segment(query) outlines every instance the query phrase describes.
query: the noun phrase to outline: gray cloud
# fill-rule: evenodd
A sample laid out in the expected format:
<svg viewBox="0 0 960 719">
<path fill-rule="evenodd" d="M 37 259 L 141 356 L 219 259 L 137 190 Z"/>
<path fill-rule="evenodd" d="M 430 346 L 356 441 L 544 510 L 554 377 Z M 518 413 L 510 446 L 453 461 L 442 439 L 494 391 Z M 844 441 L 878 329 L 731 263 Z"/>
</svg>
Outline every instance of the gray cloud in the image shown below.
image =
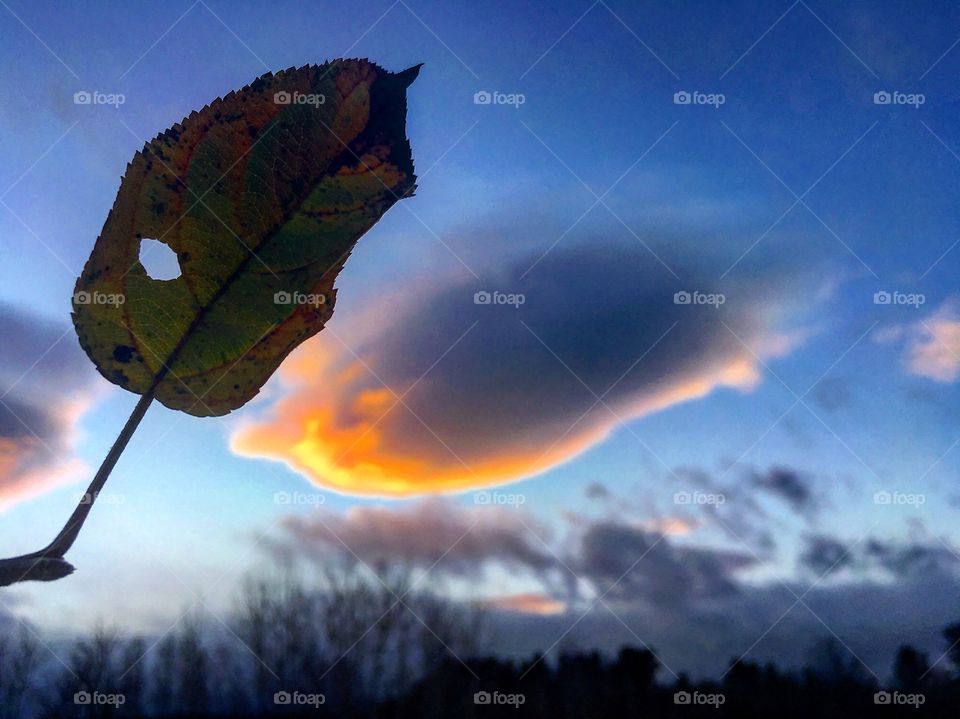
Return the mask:
<svg viewBox="0 0 960 719">
<path fill-rule="evenodd" d="M 853 402 L 854 397 L 849 382 L 843 379 L 826 377 L 819 381 L 812 392 L 812 396 L 817 405 L 826 411 L 833 412 L 848 406 Z"/>
<path fill-rule="evenodd" d="M 936 571 L 960 568 L 960 559 L 946 547 L 939 543 L 926 543 L 918 541 L 901 543 L 871 539 L 865 543 L 863 554 L 866 561 L 874 561 L 879 566 L 897 577 L 905 577 L 928 574 Z"/>
<path fill-rule="evenodd" d="M 906 642 L 937 658 L 944 652 L 940 630 L 957 619 L 956 597 L 960 594 L 960 580 L 955 572 L 938 571 L 907 577 L 893 583 L 864 580 L 817 586 L 804 596 L 807 586 L 795 583 L 741 586 L 738 592 L 721 596 L 711 602 L 689 602 L 668 606 L 647 603 L 611 604 L 617 616 L 602 607 L 586 616 L 564 639 L 564 645 L 614 653 L 620 646 L 646 644 L 672 671 L 718 678 L 735 658 L 761 663 L 770 662 L 791 670 L 806 665 L 819 644 L 837 634 L 849 648 L 843 650 L 850 661 L 860 666 L 854 654 L 883 680 L 889 676 L 895 651 Z M 494 616 L 501 650 L 522 659 L 550 647 L 581 614 L 554 617 Z M 797 596 L 803 596 L 803 604 L 797 603 Z"/>
<path fill-rule="evenodd" d="M 960 592 L 960 561 L 928 539 L 908 541 L 871 539 L 855 544 L 824 534 L 807 535 L 799 561 L 817 578 L 834 564 L 845 570 L 845 581 L 810 582 L 746 579 L 744 572 L 760 567 L 754 555 L 688 543 L 645 530 L 630 522 L 581 517 L 571 536 L 556 540 L 515 509 L 465 507 L 446 499 L 432 499 L 397 507 L 356 507 L 341 515 L 332 512 L 291 517 L 284 523 L 283 546 L 299 555 L 323 561 L 344 550 L 340 539 L 371 565 L 400 561 L 427 568 L 455 545 L 434 571 L 442 575 L 478 580 L 485 569 L 497 566 L 542 581 L 542 598 L 567 603 L 567 613 L 551 617 L 499 610 L 490 602 L 498 650 L 521 657 L 551 647 L 601 594 L 606 605 L 595 605 L 566 637 L 563 645 L 612 652 L 624 644 L 647 643 L 672 670 L 717 676 L 737 657 L 795 668 L 807 662 L 818 644 L 834 632 L 879 676 L 886 676 L 895 649 L 906 640 L 923 649 L 936 649 L 941 627 L 957 619 L 955 598 Z M 563 560 L 562 564 L 527 529 L 534 528 Z M 565 585 L 556 578 L 565 574 L 569 566 L 580 579 Z"/>
<path fill-rule="evenodd" d="M 674 546 L 666 537 L 624 524 L 606 521 L 593 524 L 582 537 L 577 563 L 578 573 L 589 580 L 599 592 L 620 600 L 643 601 L 662 607 L 676 607 L 683 604 L 707 601 L 737 593 L 736 570 L 750 566 L 755 560 L 751 555 L 702 548 Z"/>
<path fill-rule="evenodd" d="M 849 567 L 854 564 L 855 558 L 850 552 L 847 544 L 835 538 L 824 535 L 815 535 L 808 538 L 807 543 L 799 558 L 801 565 L 811 570 L 818 576 L 837 571 Z"/>
<path fill-rule="evenodd" d="M 351 508 L 344 514 L 322 511 L 309 515 L 294 515 L 283 520 L 283 537 L 274 541 L 274 551 L 282 546 L 284 555 L 297 554 L 322 561 L 332 552 L 359 559 L 371 566 L 397 563 L 422 568 L 436 567 L 434 571 L 464 576 L 478 576 L 487 563 L 497 563 L 505 567 L 525 569 L 538 574 L 557 566 L 557 562 L 536 537 L 546 533 L 533 519 L 513 509 L 493 507 L 469 508 L 443 498 L 429 498 L 398 509 L 376 506 Z"/>
<path fill-rule="evenodd" d="M 799 557 L 800 564 L 818 574 L 837 572 L 844 569 L 864 570 L 879 570 L 887 573 L 898 580 L 941 572 L 949 573 L 960 569 L 960 559 L 943 543 L 929 539 L 902 541 L 891 539 L 868 538 L 860 542 L 850 543 L 839 538 L 823 534 L 815 534 L 807 537 L 804 548 Z"/>
<path fill-rule="evenodd" d="M 798 513 L 806 513 L 815 508 L 815 498 L 810 487 L 811 479 L 807 476 L 792 468 L 781 466 L 775 466 L 762 473 L 754 472 L 751 479 L 753 485 L 770 493 L 782 499 Z"/>
<path fill-rule="evenodd" d="M 71 458 L 71 437 L 75 420 L 89 399 L 90 387 L 95 377 L 69 326 L 50 323 L 20 308 L 0 303 L 0 505 L 73 477 L 80 464 Z"/>
<path fill-rule="evenodd" d="M 675 469 L 664 479 L 680 490 L 698 489 L 710 494 L 723 495 L 723 504 L 703 504 L 694 508 L 705 515 L 727 535 L 738 542 L 743 542 L 752 547 L 763 557 L 770 555 L 776 548 L 776 541 L 769 527 L 770 514 L 757 499 L 757 493 L 751 489 L 750 477 L 758 473 L 755 469 L 746 470 L 746 477 L 741 477 L 743 473 L 728 471 L 718 476 L 700 467 L 692 466 L 683 466 Z"/>
<path fill-rule="evenodd" d="M 610 490 L 603 484 L 599 482 L 593 482 L 586 488 L 585 493 L 588 498 L 596 500 L 601 500 L 609 498 L 611 495 Z"/>
<path fill-rule="evenodd" d="M 431 370 L 428 383 L 418 386 L 407 402 L 428 426 L 445 428 L 445 439 L 457 451 L 475 453 L 502 452 L 504 442 L 514 444 L 560 437 L 594 402 L 593 394 L 602 395 L 615 411 L 629 415 L 636 402 L 655 396 L 659 388 L 677 386 L 742 358 L 745 351 L 724 323 L 740 336 L 755 340 L 766 329 L 758 310 L 758 291 L 744 287 L 719 308 L 674 304 L 676 291 L 719 292 L 709 274 L 692 267 L 683 268 L 684 281 L 675 280 L 639 246 L 602 245 L 559 247 L 546 256 L 529 275 L 523 276 L 531 263 L 529 256 L 505 265 L 494 278 L 479 283 L 470 276 L 445 287 L 387 327 L 377 339 L 377 366 L 389 385 L 393 379 L 400 387 L 422 375 L 474 321 L 475 329 L 458 345 L 455 356 Z M 526 302 L 518 308 L 474 304 L 475 292 L 494 291 L 523 294 Z M 591 412 L 580 422 L 584 427 L 609 422 L 611 414 L 602 407 Z M 418 432 L 408 438 L 427 439 Z"/>
</svg>

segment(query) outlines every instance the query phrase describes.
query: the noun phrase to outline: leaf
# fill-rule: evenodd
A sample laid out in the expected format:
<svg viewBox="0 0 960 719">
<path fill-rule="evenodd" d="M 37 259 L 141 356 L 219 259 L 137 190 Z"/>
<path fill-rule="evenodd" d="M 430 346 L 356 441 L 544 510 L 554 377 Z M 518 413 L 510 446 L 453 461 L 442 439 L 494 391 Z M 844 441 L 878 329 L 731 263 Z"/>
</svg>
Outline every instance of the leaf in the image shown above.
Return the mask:
<svg viewBox="0 0 960 719">
<path fill-rule="evenodd" d="M 128 166 L 114 204 L 74 290 L 73 319 L 82 346 L 105 378 L 132 392 L 154 396 L 165 406 L 199 416 L 222 415 L 249 402 L 292 349 L 322 329 L 333 313 L 336 296 L 334 281 L 355 244 L 397 200 L 411 195 L 415 187 L 411 150 L 405 134 L 406 89 L 419 73 L 419 66 L 394 75 L 366 60 L 341 60 L 266 75 L 196 112 L 146 144 Z M 176 253 L 182 276 L 172 280 L 152 280 L 138 258 L 142 239 L 159 239 Z"/>
</svg>

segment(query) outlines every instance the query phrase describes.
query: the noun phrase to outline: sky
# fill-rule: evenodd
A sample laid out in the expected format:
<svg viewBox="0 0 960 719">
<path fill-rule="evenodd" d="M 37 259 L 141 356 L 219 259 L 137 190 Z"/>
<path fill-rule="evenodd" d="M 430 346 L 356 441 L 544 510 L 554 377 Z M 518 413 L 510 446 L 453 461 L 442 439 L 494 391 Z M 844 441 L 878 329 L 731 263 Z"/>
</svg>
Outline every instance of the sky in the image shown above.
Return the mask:
<svg viewBox="0 0 960 719">
<path fill-rule="evenodd" d="M 361 239 L 337 281 L 337 310 L 325 330 L 295 351 L 252 402 L 223 418 L 196 418 L 155 404 L 137 431 L 69 558 L 79 571 L 59 583 L 0 591 L 0 608 L 56 634 L 78 631 L 104 616 L 124 630 L 163 633 L 193 604 L 216 615 L 228 610 L 238 577 L 283 558 L 311 563 L 346 551 L 366 562 L 404 561 L 445 579 L 457 597 L 483 600 L 499 618 L 505 651 L 642 644 L 654 647 L 666 670 L 720 673 L 733 656 L 801 663 L 814 639 L 834 637 L 869 671 L 883 677 L 896 644 L 907 640 L 940 657 L 939 629 L 957 617 L 960 357 L 960 208 L 960 129 L 955 78 L 960 66 L 960 12 L 951 3 L 740 3 L 510 2 L 232 3 L 218 2 L 55 4 L 0 1 L 0 257 L 0 553 L 9 556 L 43 547 L 61 527 L 137 400 L 101 377 L 79 347 L 69 316 L 72 288 L 109 212 L 127 162 L 145 141 L 209 102 L 267 72 L 342 57 L 367 57 L 392 72 L 425 63 L 409 92 L 407 125 L 419 186 Z M 76 104 L 77 92 L 99 93 L 100 102 Z"/>
</svg>

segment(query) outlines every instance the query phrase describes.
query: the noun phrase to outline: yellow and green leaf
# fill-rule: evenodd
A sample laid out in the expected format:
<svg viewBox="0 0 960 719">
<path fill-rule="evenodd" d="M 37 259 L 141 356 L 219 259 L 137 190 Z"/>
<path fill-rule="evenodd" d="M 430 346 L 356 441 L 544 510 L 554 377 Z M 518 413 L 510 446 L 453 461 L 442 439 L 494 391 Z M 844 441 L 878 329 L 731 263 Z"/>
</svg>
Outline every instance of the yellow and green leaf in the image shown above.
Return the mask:
<svg viewBox="0 0 960 719">
<path fill-rule="evenodd" d="M 396 201 L 410 195 L 416 187 L 411 152 L 405 131 L 406 91 L 420 67 L 393 74 L 366 60 L 340 60 L 266 75 L 194 113 L 145 145 L 128 166 L 111 212 L 76 285 L 72 317 L 82 346 L 108 380 L 137 394 L 151 394 L 166 406 L 199 416 L 222 415 L 247 403 L 295 346 L 320 331 L 332 315 L 336 297 L 334 281 L 355 244 Z M 174 280 L 151 279 L 139 259 L 142 239 L 159 239 L 176 253 L 182 274 Z M 313 303 L 285 303 L 286 297 L 312 297 Z"/>
</svg>

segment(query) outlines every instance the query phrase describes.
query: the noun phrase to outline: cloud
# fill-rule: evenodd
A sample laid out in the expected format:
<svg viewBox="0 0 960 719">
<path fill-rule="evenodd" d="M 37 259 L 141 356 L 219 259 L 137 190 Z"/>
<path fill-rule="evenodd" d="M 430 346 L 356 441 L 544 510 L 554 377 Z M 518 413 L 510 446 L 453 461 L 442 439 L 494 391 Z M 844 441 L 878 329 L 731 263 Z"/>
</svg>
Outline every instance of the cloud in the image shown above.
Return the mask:
<svg viewBox="0 0 960 719">
<path fill-rule="evenodd" d="M 908 348 L 908 365 L 910 373 L 942 383 L 953 383 L 960 377 L 960 303 L 954 300 L 946 303 L 931 317 L 914 325 Z"/>
<path fill-rule="evenodd" d="M 592 525 L 583 535 L 576 563 L 577 573 L 590 581 L 598 592 L 611 598 L 633 602 L 641 600 L 652 605 L 666 607 L 714 599 L 736 593 L 738 589 L 734 573 L 752 565 L 755 560 L 751 555 L 721 550 L 673 545 L 665 535 L 646 531 L 640 528 L 617 522 L 603 521 Z"/>
<path fill-rule="evenodd" d="M 960 566 L 960 559 L 941 541 L 936 542 L 923 540 L 903 541 L 888 539 L 869 538 L 857 543 L 848 543 L 836 537 L 823 534 L 814 534 L 806 538 L 805 547 L 799 558 L 800 564 L 818 575 L 837 572 L 844 569 L 852 569 L 860 572 L 879 571 L 895 579 L 903 579 L 937 573 L 955 572 Z"/>
<path fill-rule="evenodd" d="M 623 523 L 597 520 L 581 535 L 575 555 L 565 560 L 605 598 L 572 629 L 566 616 L 525 615 L 493 617 L 510 631 L 503 641 L 504 649 L 520 657 L 553 646 L 557 637 L 564 635 L 566 643 L 588 650 L 615 651 L 625 644 L 636 644 L 638 638 L 673 670 L 718 677 L 737 656 L 756 662 L 775 661 L 780 667 L 795 668 L 808 662 L 815 645 L 835 634 L 880 677 L 888 673 L 890 658 L 904 641 L 940 655 L 940 628 L 956 620 L 954 599 L 960 588 L 960 561 L 938 542 L 870 539 L 855 544 L 826 535 L 807 536 L 802 563 L 819 575 L 834 565 L 847 569 L 845 581 L 811 584 L 789 579 L 746 580 L 740 573 L 758 564 L 754 555 L 700 546 L 679 546 L 670 539 Z M 928 600 L 917 604 L 918 595 Z"/>
<path fill-rule="evenodd" d="M 924 575 L 939 571 L 955 570 L 960 564 L 957 556 L 942 543 L 934 544 L 917 541 L 902 543 L 872 539 L 866 542 L 864 550 L 865 561 L 873 562 L 891 574 L 900 578 L 918 575 Z"/>
<path fill-rule="evenodd" d="M 599 482 L 593 482 L 585 489 L 585 494 L 589 499 L 598 500 L 604 500 L 611 497 L 611 492 L 605 485 Z"/>
<path fill-rule="evenodd" d="M 646 529 L 642 520 L 583 519 L 566 536 L 553 536 L 516 509 L 465 506 L 448 498 L 431 498 L 397 506 L 355 507 L 341 514 L 326 511 L 286 518 L 280 540 L 286 551 L 321 562 L 353 551 L 372 566 L 403 562 L 430 569 L 439 576 L 469 579 L 469 598 L 483 596 L 499 651 L 522 657 L 554 647 L 559 636 L 566 637 L 561 645 L 613 652 L 625 644 L 647 643 L 671 669 L 718 676 L 735 656 L 794 668 L 808 661 L 815 645 L 834 632 L 876 672 L 883 675 L 896 648 L 906 640 L 921 648 L 935 649 L 941 627 L 955 620 L 953 600 L 960 591 L 960 561 L 932 537 L 909 540 L 867 538 L 857 543 L 825 534 L 807 535 L 799 554 L 800 566 L 812 571 L 817 580 L 827 569 L 843 570 L 843 581 L 811 582 L 777 576 L 756 577 L 753 570 L 766 568 L 751 552 L 697 544 Z M 558 577 L 569 578 L 571 570 L 578 578 L 565 584 Z M 548 543 L 549 549 L 534 536 L 534 531 Z M 917 595 L 929 599 L 917 605 Z M 579 620 L 571 629 L 571 614 Z"/>
<path fill-rule="evenodd" d="M 828 377 L 824 377 L 818 382 L 813 391 L 812 395 L 818 406 L 829 412 L 833 412 L 848 406 L 854 401 L 854 395 L 849 381 L 843 379 Z"/>
<path fill-rule="evenodd" d="M 806 545 L 799 558 L 801 565 L 811 570 L 819 577 L 849 567 L 854 564 L 854 557 L 850 552 L 848 545 L 836 538 L 824 535 L 815 535 L 807 538 Z"/>
<path fill-rule="evenodd" d="M 770 493 L 785 501 L 798 513 L 808 513 L 815 507 L 815 498 L 809 486 L 810 481 L 808 477 L 793 469 L 782 466 L 775 466 L 762 473 L 754 472 L 751 477 L 753 485 Z"/>
<path fill-rule="evenodd" d="M 676 292 L 717 293 L 708 272 L 676 263 L 683 280 L 676 280 L 639 245 L 557 246 L 527 273 L 536 257 L 508 258 L 481 283 L 469 276 L 422 279 L 377 308 L 377 316 L 345 330 L 333 323 L 319 337 L 296 352 L 281 371 L 282 396 L 258 418 L 239 427 L 230 444 L 239 455 L 277 459 L 321 485 L 346 493 L 386 496 L 408 496 L 486 486 L 531 476 L 568 460 L 606 438 L 622 422 L 708 395 L 722 386 L 747 391 L 760 381 L 759 360 L 788 353 L 799 339 L 778 329 L 777 293 L 787 284 L 767 277 L 741 283 L 728 278 L 723 304 L 675 304 Z M 475 303 L 476 292 L 524 297 L 520 305 Z"/>
<path fill-rule="evenodd" d="M 13 306 L 0 303 L 0 443 L 0 508 L 41 493 L 49 489 L 81 478 L 89 469 L 72 455 L 76 423 L 92 401 L 91 384 L 95 376 L 77 344 L 71 328 L 50 323 Z"/>
<path fill-rule="evenodd" d="M 333 553 L 357 558 L 371 567 L 399 564 L 460 576 L 478 576 L 489 562 L 538 574 L 557 566 L 557 561 L 538 539 L 545 531 L 517 510 L 497 507 L 465 507 L 445 498 L 428 498 L 403 507 L 354 506 L 342 514 L 322 510 L 308 515 L 291 515 L 282 522 L 283 536 L 269 545 L 278 556 L 298 555 L 323 561 Z"/>
<path fill-rule="evenodd" d="M 323 510 L 284 517 L 280 533 L 263 544 L 267 551 L 281 560 L 304 559 L 323 565 L 334 557 L 359 561 L 379 572 L 400 566 L 430 570 L 432 576 L 466 578 L 475 583 L 491 577 L 524 578 L 543 590 L 489 597 L 490 608 L 544 615 L 561 612 L 566 608 L 605 594 L 609 603 L 647 603 L 666 608 L 715 599 L 738 592 L 737 572 L 755 565 L 753 555 L 723 549 L 674 545 L 671 534 L 649 529 L 652 523 L 586 519 L 568 536 L 557 542 L 551 532 L 520 510 L 489 506 L 469 507 L 445 497 L 431 497 L 400 506 L 354 506 L 342 513 Z"/>
<path fill-rule="evenodd" d="M 556 599 L 547 594 L 534 592 L 501 596 L 483 601 L 483 606 L 495 611 L 544 616 L 549 616 L 563 614 L 566 610 L 567 606 L 565 602 Z"/>
<path fill-rule="evenodd" d="M 956 620 L 956 597 L 960 589 L 957 573 L 935 572 L 910 576 L 894 582 L 880 582 L 861 578 L 846 582 L 815 585 L 774 581 L 760 585 L 741 585 L 740 591 L 713 599 L 669 605 L 644 603 L 610 603 L 615 615 L 601 604 L 572 629 L 570 617 L 509 614 L 493 617 L 495 633 L 503 650 L 520 659 L 550 648 L 559 636 L 565 636 L 562 645 L 613 653 L 625 645 L 638 645 L 641 641 L 655 651 L 658 658 L 674 672 L 687 672 L 695 676 L 720 676 L 736 658 L 759 663 L 771 662 L 788 670 L 807 665 L 816 646 L 836 633 L 854 654 L 882 678 L 889 674 L 891 658 L 905 641 L 936 658 L 944 652 L 939 630 Z M 860 663 L 848 653 L 849 661 Z"/>
<path fill-rule="evenodd" d="M 776 549 L 776 542 L 771 531 L 771 516 L 764 504 L 758 501 L 757 492 L 753 490 L 751 478 L 763 475 L 762 471 L 752 467 L 736 473 L 730 471 L 737 464 L 730 460 L 726 469 L 718 476 L 698 466 L 681 466 L 671 471 L 668 476 L 679 491 L 700 491 L 723 498 L 723 502 L 711 502 L 687 506 L 688 511 L 695 511 L 703 516 L 697 518 L 704 524 L 719 526 L 725 533 L 751 546 L 762 556 L 767 557 Z"/>
</svg>

